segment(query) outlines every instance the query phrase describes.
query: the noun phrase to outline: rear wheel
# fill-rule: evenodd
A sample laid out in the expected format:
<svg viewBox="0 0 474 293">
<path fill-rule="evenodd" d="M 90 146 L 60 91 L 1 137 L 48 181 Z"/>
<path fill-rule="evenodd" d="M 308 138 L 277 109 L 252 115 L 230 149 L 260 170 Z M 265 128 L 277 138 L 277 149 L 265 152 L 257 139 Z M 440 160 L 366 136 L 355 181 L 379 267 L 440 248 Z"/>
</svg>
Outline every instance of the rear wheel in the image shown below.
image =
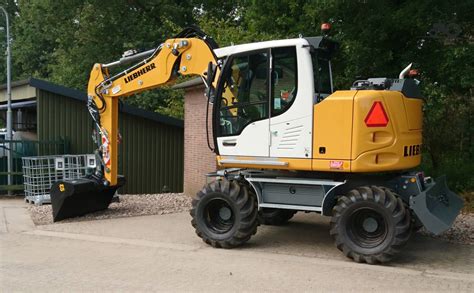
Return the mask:
<svg viewBox="0 0 474 293">
<path fill-rule="evenodd" d="M 259 223 L 260 223 L 264 225 L 275 225 L 277 226 L 286 224 L 296 213 L 298 211 L 292 210 L 282 209 L 268 208 L 264 208 L 259 211 L 258 217 L 259 219 Z"/>
<path fill-rule="evenodd" d="M 218 248 L 231 248 L 241 245 L 250 239 L 250 237 L 256 233 L 258 223 L 257 218 L 257 205 L 255 195 L 250 191 L 246 185 L 240 184 L 236 181 L 220 180 L 207 184 L 196 196 L 192 202 L 192 208 L 190 212 L 192 219 L 192 224 L 195 229 L 196 233 L 202 240 L 208 244 Z"/>
<path fill-rule="evenodd" d="M 333 216 L 331 220 L 331 227 L 330 234 L 334 237 L 337 248 L 342 251 L 348 257 L 357 262 L 365 262 L 370 264 L 388 262 L 408 240 L 410 236 L 411 228 L 410 212 L 406 209 L 402 200 L 394 193 L 388 189 L 381 187 L 370 186 L 372 187 L 360 187 L 350 191 L 347 195 L 339 197 L 337 205 L 333 208 Z"/>
</svg>

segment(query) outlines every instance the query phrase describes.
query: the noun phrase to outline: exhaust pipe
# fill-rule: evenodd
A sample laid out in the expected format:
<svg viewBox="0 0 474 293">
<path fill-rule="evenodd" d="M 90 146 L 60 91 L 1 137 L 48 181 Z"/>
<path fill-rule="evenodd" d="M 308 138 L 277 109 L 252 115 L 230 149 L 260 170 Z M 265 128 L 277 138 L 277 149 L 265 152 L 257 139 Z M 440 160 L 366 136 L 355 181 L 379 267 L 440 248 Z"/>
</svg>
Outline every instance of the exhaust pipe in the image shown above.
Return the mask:
<svg viewBox="0 0 474 293">
<path fill-rule="evenodd" d="M 90 213 L 107 209 L 111 202 L 118 188 L 119 188 L 125 184 L 125 178 L 122 176 L 118 176 L 118 184 L 114 186 L 105 186 L 93 178 L 84 178 L 66 181 L 55 182 L 51 188 L 51 199 L 53 218 L 54 222 L 60 221 L 69 218 L 81 216 Z"/>
<path fill-rule="evenodd" d="M 399 75 L 399 79 L 405 79 L 403 78 L 407 75 L 411 68 L 413 63 L 411 63 L 401 71 Z"/>
</svg>

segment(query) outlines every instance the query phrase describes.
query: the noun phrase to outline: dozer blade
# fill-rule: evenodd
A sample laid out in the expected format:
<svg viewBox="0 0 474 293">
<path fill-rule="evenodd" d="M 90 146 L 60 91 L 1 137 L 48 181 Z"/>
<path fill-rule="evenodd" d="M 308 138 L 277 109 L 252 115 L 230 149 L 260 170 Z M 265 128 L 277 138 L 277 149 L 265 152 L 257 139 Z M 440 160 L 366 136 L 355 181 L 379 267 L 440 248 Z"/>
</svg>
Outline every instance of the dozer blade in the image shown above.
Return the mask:
<svg viewBox="0 0 474 293">
<path fill-rule="evenodd" d="M 113 186 L 105 186 L 99 183 L 94 179 L 84 178 L 67 181 L 61 181 L 54 183 L 51 189 L 51 200 L 53 217 L 53 221 L 56 222 L 65 219 L 84 215 L 93 212 L 107 209 L 117 189 L 122 186 L 125 182 L 124 178 L 120 176 L 117 185 Z"/>
<path fill-rule="evenodd" d="M 463 206 L 463 199 L 449 189 L 447 185 L 445 176 L 441 176 L 425 190 L 425 191 L 410 199 L 410 207 L 415 213 L 427 230 L 437 235 L 450 228 Z"/>
</svg>

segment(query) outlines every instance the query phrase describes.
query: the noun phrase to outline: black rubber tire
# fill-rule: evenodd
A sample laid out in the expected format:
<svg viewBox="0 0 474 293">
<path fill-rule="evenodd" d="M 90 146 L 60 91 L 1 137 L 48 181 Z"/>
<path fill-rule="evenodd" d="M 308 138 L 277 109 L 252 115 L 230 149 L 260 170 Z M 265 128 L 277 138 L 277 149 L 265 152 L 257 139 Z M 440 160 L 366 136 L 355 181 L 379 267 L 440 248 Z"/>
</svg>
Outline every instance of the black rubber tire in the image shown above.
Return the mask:
<svg viewBox="0 0 474 293">
<path fill-rule="evenodd" d="M 411 234 L 411 225 L 410 212 L 405 206 L 402 200 L 392 191 L 383 187 L 369 186 L 365 186 L 351 190 L 347 195 L 339 197 L 337 203 L 334 207 L 330 225 L 331 226 L 330 233 L 333 237 L 337 248 L 343 252 L 346 256 L 357 262 L 364 262 L 370 264 L 389 262 L 399 251 L 402 246 L 406 244 Z"/>
<path fill-rule="evenodd" d="M 258 215 L 259 223 L 263 225 L 273 225 L 278 226 L 287 224 L 290 219 L 295 215 L 297 211 L 295 210 L 282 209 L 268 208 L 264 208 L 259 211 Z"/>
<path fill-rule="evenodd" d="M 196 234 L 206 243 L 217 248 L 231 248 L 239 246 L 248 241 L 257 231 L 258 221 L 257 217 L 258 211 L 256 197 L 254 193 L 244 184 L 240 184 L 236 181 L 222 180 L 218 180 L 205 185 L 202 191 L 198 192 L 192 202 L 192 208 L 190 212 L 192 219 L 191 223 L 195 229 Z M 224 211 L 225 216 L 220 213 Z M 230 215 L 226 214 L 230 212 Z"/>
</svg>

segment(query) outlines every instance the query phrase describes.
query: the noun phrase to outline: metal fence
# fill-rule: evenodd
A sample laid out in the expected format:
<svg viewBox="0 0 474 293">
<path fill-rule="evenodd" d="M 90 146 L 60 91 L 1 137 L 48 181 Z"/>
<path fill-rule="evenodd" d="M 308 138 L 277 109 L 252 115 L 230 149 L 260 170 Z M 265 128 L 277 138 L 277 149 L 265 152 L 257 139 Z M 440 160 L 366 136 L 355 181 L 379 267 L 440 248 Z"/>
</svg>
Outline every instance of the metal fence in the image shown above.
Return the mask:
<svg viewBox="0 0 474 293">
<path fill-rule="evenodd" d="M 8 140 L 0 140 L 0 193 L 5 193 L 8 191 L 23 191 L 22 157 L 31 156 L 61 155 L 69 152 L 69 145 L 67 141 L 63 140 L 57 141 L 30 141 Z M 8 173 L 8 158 L 7 154 L 10 149 L 12 150 L 12 171 Z M 12 175 L 12 184 L 8 186 L 8 175 Z"/>
<path fill-rule="evenodd" d="M 71 180 L 81 178 L 91 174 L 94 170 L 96 166 L 96 162 L 95 155 L 87 155 L 68 155 L 52 156 L 26 157 L 22 157 L 25 198 L 27 202 L 40 205 L 46 203 L 50 203 L 50 190 L 53 183 L 60 180 Z"/>
</svg>

